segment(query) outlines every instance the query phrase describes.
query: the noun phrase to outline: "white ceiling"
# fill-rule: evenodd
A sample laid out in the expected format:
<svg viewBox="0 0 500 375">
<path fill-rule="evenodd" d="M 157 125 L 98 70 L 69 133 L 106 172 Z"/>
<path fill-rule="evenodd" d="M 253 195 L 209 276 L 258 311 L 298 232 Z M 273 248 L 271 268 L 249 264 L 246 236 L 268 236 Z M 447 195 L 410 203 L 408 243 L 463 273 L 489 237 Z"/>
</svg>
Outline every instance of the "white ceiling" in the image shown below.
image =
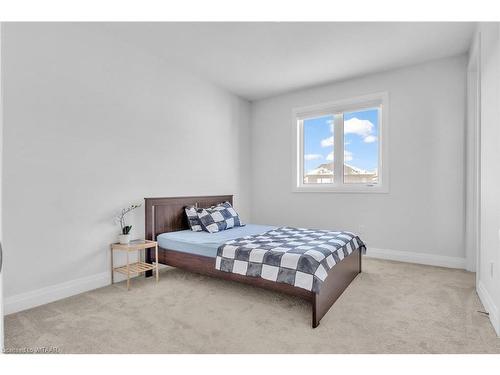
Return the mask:
<svg viewBox="0 0 500 375">
<path fill-rule="evenodd" d="M 99 25 L 116 36 L 137 45 L 162 58 L 196 73 L 246 99 L 255 100 L 297 89 L 418 63 L 463 53 L 468 50 L 475 27 L 474 23 L 290 23 L 277 23 L 108 23 Z"/>
</svg>

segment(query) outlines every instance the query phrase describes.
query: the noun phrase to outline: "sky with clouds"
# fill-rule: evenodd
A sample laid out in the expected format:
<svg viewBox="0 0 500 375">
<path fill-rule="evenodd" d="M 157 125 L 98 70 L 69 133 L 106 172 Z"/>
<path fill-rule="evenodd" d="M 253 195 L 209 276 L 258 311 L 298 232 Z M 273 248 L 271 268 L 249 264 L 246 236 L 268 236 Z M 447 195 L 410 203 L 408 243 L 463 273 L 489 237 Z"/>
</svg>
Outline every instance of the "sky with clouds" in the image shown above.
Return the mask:
<svg viewBox="0 0 500 375">
<path fill-rule="evenodd" d="M 378 108 L 360 111 L 344 113 L 344 162 L 350 165 L 369 171 L 376 171 L 378 164 L 378 137 L 379 133 L 378 114 Z M 332 115 L 304 120 L 304 168 L 306 172 L 316 168 L 321 164 L 333 161 L 333 116 Z"/>
</svg>

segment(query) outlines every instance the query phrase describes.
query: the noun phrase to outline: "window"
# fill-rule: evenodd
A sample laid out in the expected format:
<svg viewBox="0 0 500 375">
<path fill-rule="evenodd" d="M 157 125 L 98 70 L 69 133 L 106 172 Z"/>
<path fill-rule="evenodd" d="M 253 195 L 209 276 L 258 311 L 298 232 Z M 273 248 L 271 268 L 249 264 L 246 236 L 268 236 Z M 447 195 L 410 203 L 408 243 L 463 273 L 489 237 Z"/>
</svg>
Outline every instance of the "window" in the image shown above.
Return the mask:
<svg viewBox="0 0 500 375">
<path fill-rule="evenodd" d="M 302 108 L 298 108 L 293 111 L 293 124 L 296 137 L 296 166 L 294 176 L 294 191 L 342 192 L 388 192 L 388 164 L 386 146 L 388 100 L 386 92 L 343 101 Z"/>
</svg>

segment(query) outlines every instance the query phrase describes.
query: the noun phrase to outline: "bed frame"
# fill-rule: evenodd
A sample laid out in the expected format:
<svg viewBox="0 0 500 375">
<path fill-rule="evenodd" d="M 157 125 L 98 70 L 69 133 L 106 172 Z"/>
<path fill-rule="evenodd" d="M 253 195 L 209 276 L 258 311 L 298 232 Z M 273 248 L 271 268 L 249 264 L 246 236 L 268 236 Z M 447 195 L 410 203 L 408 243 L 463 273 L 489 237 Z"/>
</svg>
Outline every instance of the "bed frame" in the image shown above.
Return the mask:
<svg viewBox="0 0 500 375">
<path fill-rule="evenodd" d="M 300 297 L 312 303 L 312 327 L 316 329 L 321 319 L 352 281 L 361 271 L 362 256 L 361 251 L 356 250 L 328 271 L 328 275 L 318 294 L 313 292 L 282 283 L 278 283 L 259 278 L 224 272 L 215 269 L 215 258 L 180 252 L 158 247 L 158 263 L 183 269 L 192 272 L 228 280 L 240 282 Z M 146 239 L 156 241 L 157 235 L 162 233 L 182 230 L 190 228 L 183 208 L 190 205 L 202 207 L 208 207 L 226 201 L 233 203 L 233 195 L 214 196 L 171 197 L 165 198 L 145 198 L 145 229 Z M 154 252 L 148 249 L 145 256 L 145 261 L 149 263 L 156 261 Z M 147 271 L 146 277 L 152 276 L 152 271 Z"/>
</svg>

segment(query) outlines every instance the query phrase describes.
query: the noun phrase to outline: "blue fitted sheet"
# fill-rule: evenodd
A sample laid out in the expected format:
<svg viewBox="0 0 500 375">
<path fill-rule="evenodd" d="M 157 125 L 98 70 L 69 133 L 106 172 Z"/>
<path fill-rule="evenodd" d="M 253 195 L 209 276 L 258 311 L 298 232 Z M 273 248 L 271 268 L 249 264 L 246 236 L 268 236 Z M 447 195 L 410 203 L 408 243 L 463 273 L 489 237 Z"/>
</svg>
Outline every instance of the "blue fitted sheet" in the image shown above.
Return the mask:
<svg viewBox="0 0 500 375">
<path fill-rule="evenodd" d="M 158 245 L 162 248 L 209 257 L 216 257 L 218 247 L 227 241 L 251 235 L 259 234 L 278 228 L 274 226 L 261 225 L 253 224 L 248 224 L 242 227 L 237 227 L 215 233 L 203 232 L 194 232 L 191 230 L 187 230 L 164 233 L 157 236 Z"/>
</svg>

